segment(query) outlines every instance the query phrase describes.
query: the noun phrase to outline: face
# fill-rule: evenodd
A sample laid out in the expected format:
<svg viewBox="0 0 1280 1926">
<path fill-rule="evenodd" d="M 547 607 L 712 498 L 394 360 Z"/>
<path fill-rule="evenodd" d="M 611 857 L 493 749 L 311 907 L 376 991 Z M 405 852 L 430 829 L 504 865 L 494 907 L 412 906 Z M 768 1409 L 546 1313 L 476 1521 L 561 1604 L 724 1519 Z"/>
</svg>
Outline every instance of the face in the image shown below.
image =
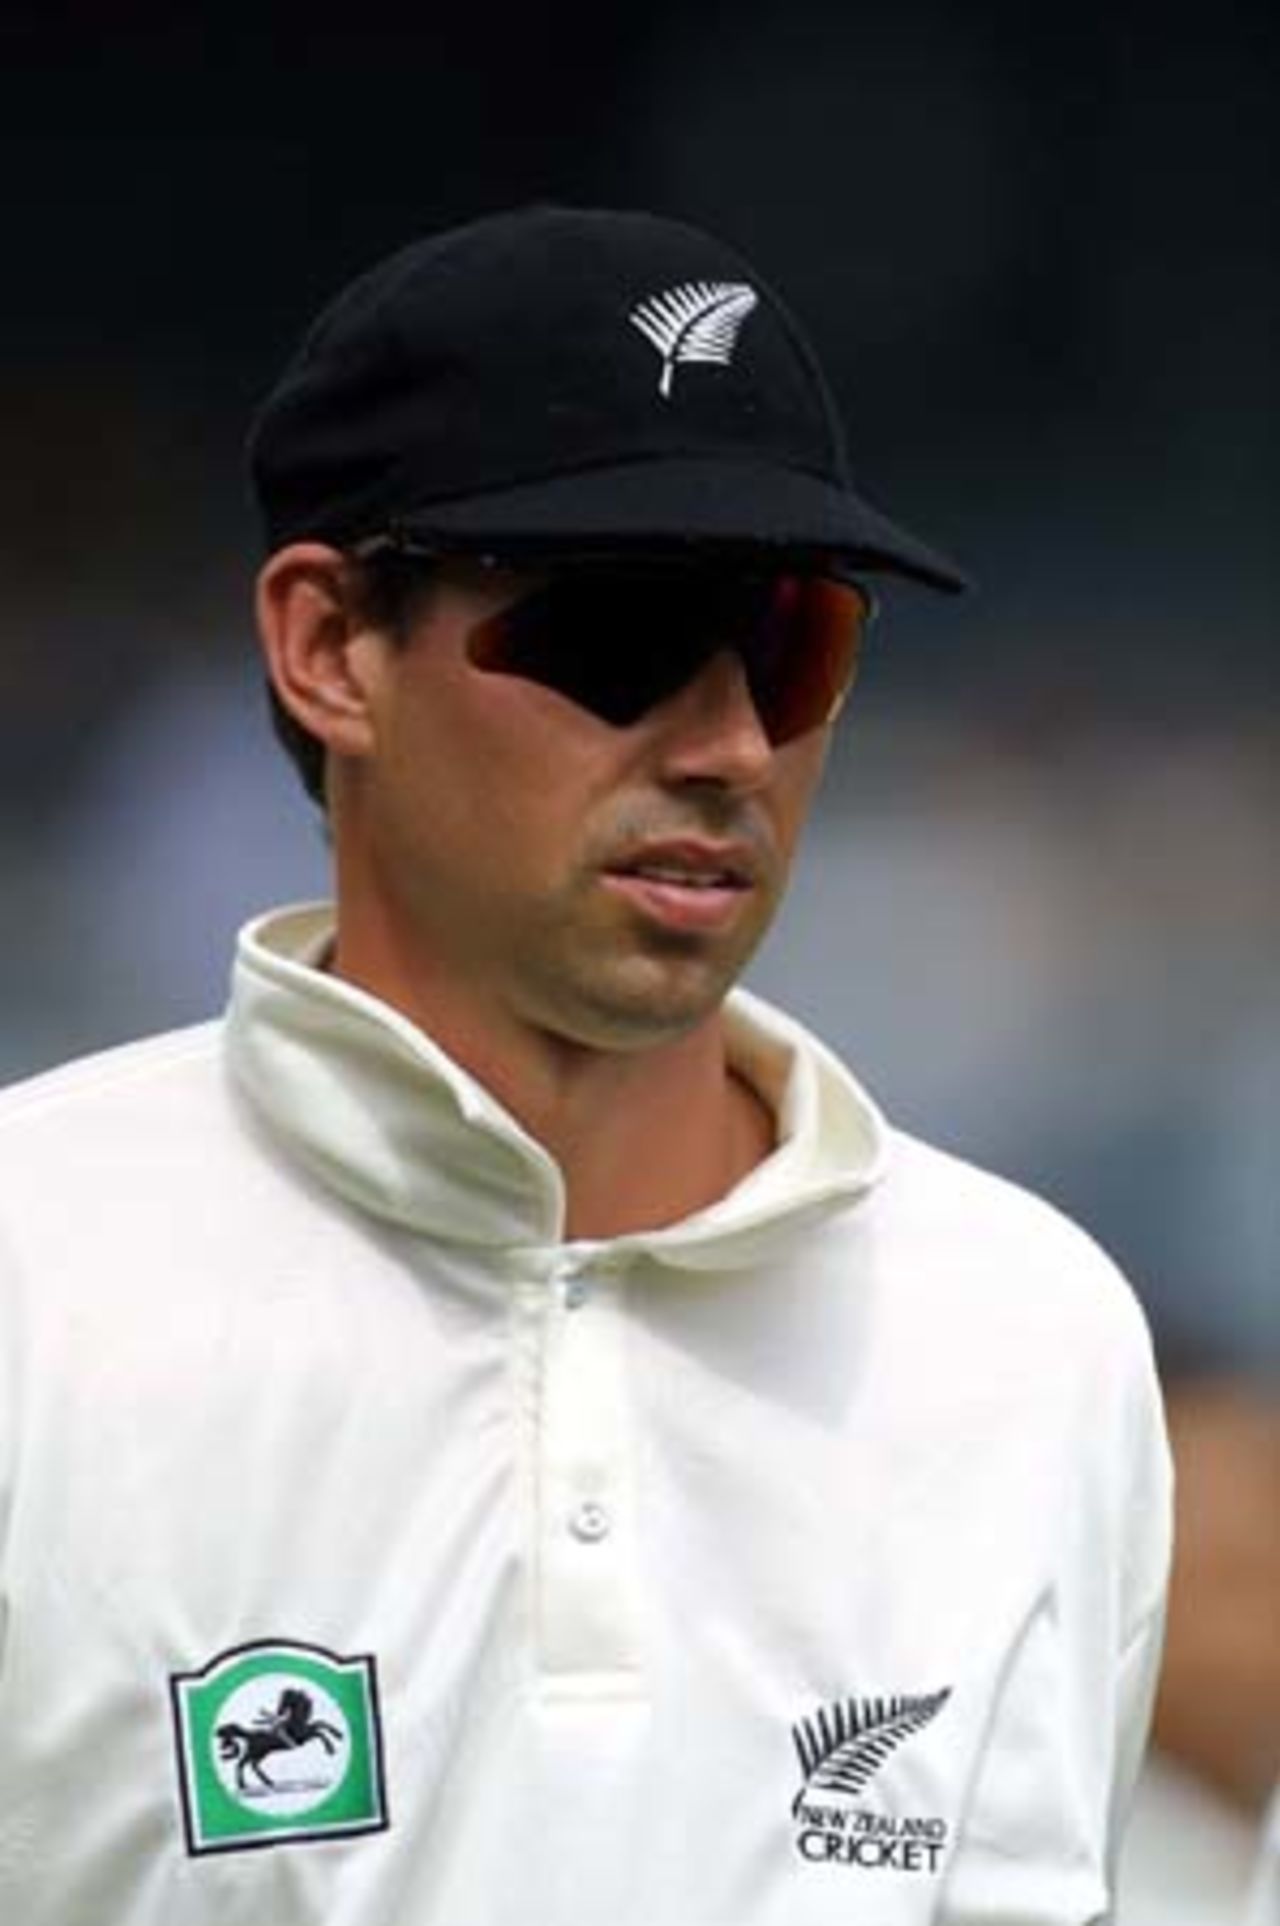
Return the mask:
<svg viewBox="0 0 1280 1926">
<path fill-rule="evenodd" d="M 823 763 L 829 730 L 819 726 L 774 748 L 760 722 L 738 656 L 726 649 L 634 722 L 611 724 L 548 686 L 476 664 L 474 638 L 487 619 L 525 593 L 538 579 L 459 563 L 445 571 L 401 644 L 369 636 L 372 746 L 357 768 L 349 877 L 425 969 L 456 998 L 460 985 L 482 1021 L 502 1016 L 592 1049 L 637 1049 L 683 1034 L 711 1015 L 758 945 L 777 907 Z"/>
</svg>

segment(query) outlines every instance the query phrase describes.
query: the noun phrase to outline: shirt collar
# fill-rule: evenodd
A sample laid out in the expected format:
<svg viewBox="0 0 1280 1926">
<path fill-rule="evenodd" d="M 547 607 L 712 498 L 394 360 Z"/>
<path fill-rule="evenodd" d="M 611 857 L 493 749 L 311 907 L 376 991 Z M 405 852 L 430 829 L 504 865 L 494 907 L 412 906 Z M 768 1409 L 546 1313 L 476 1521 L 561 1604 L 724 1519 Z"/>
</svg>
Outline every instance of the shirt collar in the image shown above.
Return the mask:
<svg viewBox="0 0 1280 1926">
<path fill-rule="evenodd" d="M 322 970 L 334 930 L 331 906 L 312 905 L 269 912 L 248 924 L 239 937 L 227 1023 L 227 1045 L 232 1073 L 256 1113 L 314 1175 L 362 1211 L 452 1242 L 511 1248 L 557 1244 L 563 1239 L 564 1185 L 557 1163 L 486 1089 L 407 1018 L 368 993 Z M 874 1103 L 833 1056 L 798 1024 L 740 989 L 725 1004 L 730 1061 L 775 1113 L 778 1143 L 773 1153 L 716 1203 L 674 1225 L 611 1240 L 613 1250 L 631 1247 L 684 1267 L 717 1269 L 761 1251 L 776 1232 L 850 1203 L 877 1182 L 885 1166 L 889 1133 Z"/>
</svg>

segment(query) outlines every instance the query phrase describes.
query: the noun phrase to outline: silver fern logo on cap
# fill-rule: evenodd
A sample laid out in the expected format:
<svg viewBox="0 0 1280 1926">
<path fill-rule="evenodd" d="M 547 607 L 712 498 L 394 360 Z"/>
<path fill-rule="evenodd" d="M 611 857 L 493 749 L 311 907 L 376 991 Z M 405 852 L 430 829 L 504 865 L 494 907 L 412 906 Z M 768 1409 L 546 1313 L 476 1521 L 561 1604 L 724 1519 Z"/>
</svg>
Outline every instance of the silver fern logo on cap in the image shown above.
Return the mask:
<svg viewBox="0 0 1280 1926">
<path fill-rule="evenodd" d="M 670 395 L 676 367 L 696 363 L 729 366 L 742 325 L 759 302 L 755 290 L 746 283 L 702 282 L 683 283 L 639 303 L 628 317 L 657 350 L 663 362 L 658 391 L 664 398 Z"/>
</svg>

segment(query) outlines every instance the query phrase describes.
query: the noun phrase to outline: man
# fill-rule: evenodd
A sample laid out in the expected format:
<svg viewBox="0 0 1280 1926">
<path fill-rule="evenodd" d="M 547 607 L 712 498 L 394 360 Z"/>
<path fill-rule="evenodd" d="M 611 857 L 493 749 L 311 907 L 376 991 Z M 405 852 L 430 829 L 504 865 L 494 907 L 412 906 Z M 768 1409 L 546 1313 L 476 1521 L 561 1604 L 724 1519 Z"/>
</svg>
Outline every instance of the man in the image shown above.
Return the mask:
<svg viewBox="0 0 1280 1926">
<path fill-rule="evenodd" d="M 0 1677 L 0 1915 L 34 1926 L 494 1926 L 517 1916 L 544 1926 L 804 1926 L 862 1918 L 883 1926 L 1078 1926 L 1107 1916 L 1117 1829 L 1145 1735 L 1167 1568 L 1166 1453 L 1143 1323 L 1126 1288 L 1086 1238 L 1040 1203 L 892 1131 L 850 1075 L 796 1023 L 731 987 L 776 907 L 879 582 L 959 583 L 950 565 L 856 497 L 812 350 L 753 270 L 709 237 L 664 219 L 542 208 L 494 218 L 412 247 L 354 284 L 317 323 L 257 421 L 252 461 L 268 539 L 258 604 L 277 722 L 332 833 L 336 907 L 268 914 L 243 933 L 226 1023 L 153 1040 L 17 1089 L 0 1112 L 5 1639 Z"/>
</svg>

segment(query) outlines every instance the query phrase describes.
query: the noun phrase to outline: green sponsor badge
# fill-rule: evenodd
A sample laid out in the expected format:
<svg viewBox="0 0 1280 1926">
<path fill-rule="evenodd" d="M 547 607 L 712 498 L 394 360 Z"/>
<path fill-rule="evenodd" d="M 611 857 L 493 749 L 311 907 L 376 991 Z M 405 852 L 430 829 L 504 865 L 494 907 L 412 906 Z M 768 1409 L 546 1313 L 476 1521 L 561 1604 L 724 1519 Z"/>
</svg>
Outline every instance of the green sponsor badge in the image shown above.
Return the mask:
<svg viewBox="0 0 1280 1926">
<path fill-rule="evenodd" d="M 262 1641 L 224 1651 L 198 1671 L 171 1677 L 180 1785 L 188 1849 L 195 1854 L 342 1837 L 380 1830 L 388 1825 L 374 1659 L 370 1656 L 344 1658 L 317 1647 L 289 1641 Z"/>
</svg>

